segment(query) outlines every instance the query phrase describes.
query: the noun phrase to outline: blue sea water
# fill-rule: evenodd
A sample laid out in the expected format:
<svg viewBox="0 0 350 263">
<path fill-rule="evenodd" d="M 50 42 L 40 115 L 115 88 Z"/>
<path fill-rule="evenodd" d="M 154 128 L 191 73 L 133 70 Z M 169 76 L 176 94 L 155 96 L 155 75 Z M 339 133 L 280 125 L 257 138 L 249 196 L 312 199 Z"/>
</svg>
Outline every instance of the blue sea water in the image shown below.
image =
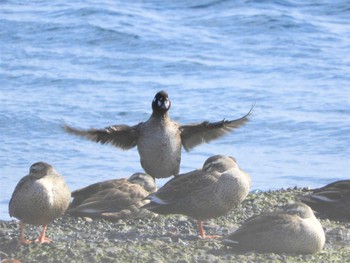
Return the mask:
<svg viewBox="0 0 350 263">
<path fill-rule="evenodd" d="M 45 161 L 53 165 L 65 178 L 71 190 L 102 180 L 125 177 L 142 170 L 136 149 L 123 151 L 108 145 L 102 145 L 67 134 L 60 128 L 63 122 L 82 128 L 100 128 L 114 124 L 133 125 L 148 118 L 151 113 L 151 101 L 158 90 L 167 90 L 172 102 L 171 117 L 181 123 L 186 123 L 238 118 L 248 112 L 252 104 L 256 103 L 251 120 L 247 125 L 220 139 L 197 147 L 190 152 L 183 151 L 181 173 L 201 167 L 207 158 L 215 154 L 226 154 L 234 156 L 241 168 L 249 173 L 252 179 L 252 190 L 265 190 L 301 186 L 318 187 L 338 179 L 349 179 L 350 160 L 350 2 L 345 0 L 323 1 L 300 0 L 236 1 L 229 0 L 137 1 L 11 1 L 0 2 L 0 174 L 1 178 L 0 219 L 9 219 L 8 204 L 17 182 L 27 174 L 31 163 Z M 160 180 L 157 185 L 161 185 L 167 180 Z"/>
</svg>

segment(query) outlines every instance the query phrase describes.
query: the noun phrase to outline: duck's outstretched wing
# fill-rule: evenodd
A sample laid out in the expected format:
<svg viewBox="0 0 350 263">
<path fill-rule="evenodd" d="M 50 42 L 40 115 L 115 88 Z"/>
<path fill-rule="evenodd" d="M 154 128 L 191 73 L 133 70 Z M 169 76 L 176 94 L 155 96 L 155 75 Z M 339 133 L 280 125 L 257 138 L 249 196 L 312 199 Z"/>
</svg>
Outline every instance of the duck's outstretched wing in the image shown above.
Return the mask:
<svg viewBox="0 0 350 263">
<path fill-rule="evenodd" d="M 124 150 L 130 149 L 136 146 L 139 134 L 139 127 L 143 124 L 141 123 L 134 126 L 122 125 L 115 125 L 111 126 L 101 129 L 94 129 L 94 128 L 87 130 L 81 130 L 70 126 L 66 124 L 62 125 L 66 132 L 79 136 L 84 137 L 92 141 L 98 142 L 102 144 L 109 143 Z"/>
<path fill-rule="evenodd" d="M 211 122 L 205 121 L 201 123 L 184 125 L 180 126 L 182 144 L 186 151 L 188 151 L 198 145 L 202 143 L 206 143 L 232 131 L 233 130 L 244 125 L 249 121 L 249 116 L 254 108 L 254 104 L 249 112 L 241 118 L 233 120 L 224 120 L 216 122 Z"/>
</svg>

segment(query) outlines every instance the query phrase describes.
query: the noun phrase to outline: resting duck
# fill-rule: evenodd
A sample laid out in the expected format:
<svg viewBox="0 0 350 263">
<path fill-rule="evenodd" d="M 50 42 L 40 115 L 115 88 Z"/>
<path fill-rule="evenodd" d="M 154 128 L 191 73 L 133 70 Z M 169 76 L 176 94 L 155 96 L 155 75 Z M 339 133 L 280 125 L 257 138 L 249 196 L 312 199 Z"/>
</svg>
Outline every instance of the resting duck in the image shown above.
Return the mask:
<svg viewBox="0 0 350 263">
<path fill-rule="evenodd" d="M 25 224 L 39 225 L 43 225 L 43 230 L 40 236 L 36 241 L 40 243 L 49 243 L 52 241 L 44 236 L 47 228 L 47 224 L 64 214 L 69 205 L 71 196 L 70 192 L 62 176 L 58 174 L 54 168 L 50 164 L 43 162 L 38 162 L 31 165 L 29 174 L 20 180 L 15 189 L 9 204 L 9 213 L 11 217 L 15 217 L 20 220 L 20 243 L 24 244 L 32 242 L 25 239 L 24 236 L 24 232 Z"/>
<path fill-rule="evenodd" d="M 143 217 L 151 214 L 139 209 L 139 207 L 149 202 L 143 199 L 157 189 L 154 179 L 150 175 L 141 173 L 135 173 L 128 179 L 120 179 L 110 180 L 93 184 L 84 188 L 72 192 L 72 197 L 74 198 L 67 212 L 69 214 L 73 216 L 78 216 L 94 218 L 103 218 L 109 220 L 127 219 Z"/>
<path fill-rule="evenodd" d="M 169 181 L 156 192 L 148 196 L 150 203 L 142 207 L 159 214 L 183 214 L 188 216 L 197 220 L 201 238 L 214 238 L 218 236 L 206 236 L 202 224 L 203 220 L 220 217 L 225 214 L 245 199 L 249 192 L 250 186 L 250 176 L 241 170 L 233 157 L 222 155 L 216 155 L 207 159 L 201 169 L 176 176 Z"/>
<path fill-rule="evenodd" d="M 325 233 L 320 223 L 314 215 L 310 207 L 302 203 L 295 203 L 277 209 L 276 211 L 263 214 L 250 218 L 239 228 L 234 232 L 223 239 L 224 244 L 231 246 L 234 250 L 243 252 L 254 251 L 265 253 L 273 252 L 274 253 L 285 253 L 312 254 L 321 251 L 325 243 Z"/>
<path fill-rule="evenodd" d="M 350 220 L 350 180 L 341 180 L 329 184 L 323 187 L 313 190 L 313 193 L 307 196 L 299 196 L 299 199 L 304 203 L 308 205 L 315 211 L 327 218 L 338 220 Z"/>
<path fill-rule="evenodd" d="M 216 122 L 210 122 L 206 121 L 199 123 L 183 125 L 171 120 L 168 112 L 172 103 L 165 91 L 160 91 L 155 96 L 152 102 L 152 114 L 146 122 L 142 122 L 134 126 L 120 125 L 115 125 L 107 127 L 103 129 L 96 129 L 82 130 L 71 127 L 65 124 L 64 127 L 67 132 L 76 135 L 84 137 L 90 140 L 102 143 L 102 144 L 109 143 L 124 150 L 130 149 L 136 146 L 139 152 L 141 165 L 146 173 L 151 175 L 154 178 L 166 178 L 179 173 L 181 158 L 181 150 L 182 146 L 188 151 L 199 144 L 213 140 L 247 123 L 252 109 L 244 116 L 235 120 L 224 120 Z"/>
</svg>

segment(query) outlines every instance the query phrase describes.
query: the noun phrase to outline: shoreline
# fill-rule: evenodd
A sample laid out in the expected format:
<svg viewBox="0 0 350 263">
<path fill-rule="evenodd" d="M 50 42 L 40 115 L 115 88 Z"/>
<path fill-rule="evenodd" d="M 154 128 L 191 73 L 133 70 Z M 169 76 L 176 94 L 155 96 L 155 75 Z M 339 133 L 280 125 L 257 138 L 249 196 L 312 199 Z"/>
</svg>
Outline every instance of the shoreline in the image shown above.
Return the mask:
<svg viewBox="0 0 350 263">
<path fill-rule="evenodd" d="M 114 222 L 103 220 L 95 220 L 65 216 L 56 220 L 48 226 L 47 236 L 54 241 L 49 244 L 40 244 L 18 245 L 19 229 L 18 222 L 14 220 L 8 221 L 0 220 L 0 257 L 20 260 L 22 262 L 165 262 L 231 262 L 235 260 L 239 262 L 262 262 L 266 261 L 283 262 L 343 262 L 350 259 L 350 222 L 333 221 L 321 218 L 316 214 L 326 232 L 326 244 L 320 253 L 309 255 L 279 254 L 269 253 L 262 254 L 251 252 L 241 254 L 233 253 L 231 249 L 223 245 L 220 239 L 214 240 L 203 240 L 199 238 L 197 228 L 196 221 L 183 215 L 155 216 L 149 218 L 121 220 Z M 206 222 L 204 227 L 208 235 L 217 235 L 224 236 L 232 232 L 250 217 L 272 209 L 276 206 L 295 201 L 296 195 L 308 193 L 308 189 L 294 188 L 254 193 L 250 193 L 245 201 L 226 215 Z M 29 239 L 36 239 L 40 233 L 41 228 L 27 225 L 24 235 Z"/>
</svg>

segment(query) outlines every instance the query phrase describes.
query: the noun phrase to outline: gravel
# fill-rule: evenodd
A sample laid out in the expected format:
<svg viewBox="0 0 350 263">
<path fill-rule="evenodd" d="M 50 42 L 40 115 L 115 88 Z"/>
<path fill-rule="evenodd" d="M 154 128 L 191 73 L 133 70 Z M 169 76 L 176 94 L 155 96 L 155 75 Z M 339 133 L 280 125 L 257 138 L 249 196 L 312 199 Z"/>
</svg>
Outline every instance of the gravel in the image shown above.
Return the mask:
<svg viewBox="0 0 350 263">
<path fill-rule="evenodd" d="M 261 254 L 252 252 L 241 254 L 233 253 L 230 248 L 222 245 L 220 239 L 210 240 L 199 239 L 196 221 L 181 215 L 159 216 L 155 215 L 148 218 L 112 222 L 104 220 L 92 220 L 88 218 L 77 218 L 66 216 L 56 220 L 48 226 L 47 235 L 54 241 L 49 244 L 40 244 L 18 245 L 19 227 L 17 221 L 0 221 L 0 259 L 15 259 L 25 262 L 157 262 L 177 262 L 181 263 L 192 262 L 208 263 L 216 262 L 350 262 L 350 222 L 331 221 L 327 219 L 320 219 L 326 233 L 326 245 L 320 253 L 312 255 L 278 254 L 271 253 Z M 207 221 L 204 226 L 207 234 L 224 236 L 233 231 L 249 217 L 271 210 L 277 205 L 283 205 L 294 201 L 296 195 L 306 193 L 307 189 L 295 188 L 291 189 L 253 193 L 249 194 L 246 200 L 227 215 L 219 218 Z M 27 225 L 25 235 L 29 239 L 36 239 L 39 235 L 42 228 Z"/>
</svg>

